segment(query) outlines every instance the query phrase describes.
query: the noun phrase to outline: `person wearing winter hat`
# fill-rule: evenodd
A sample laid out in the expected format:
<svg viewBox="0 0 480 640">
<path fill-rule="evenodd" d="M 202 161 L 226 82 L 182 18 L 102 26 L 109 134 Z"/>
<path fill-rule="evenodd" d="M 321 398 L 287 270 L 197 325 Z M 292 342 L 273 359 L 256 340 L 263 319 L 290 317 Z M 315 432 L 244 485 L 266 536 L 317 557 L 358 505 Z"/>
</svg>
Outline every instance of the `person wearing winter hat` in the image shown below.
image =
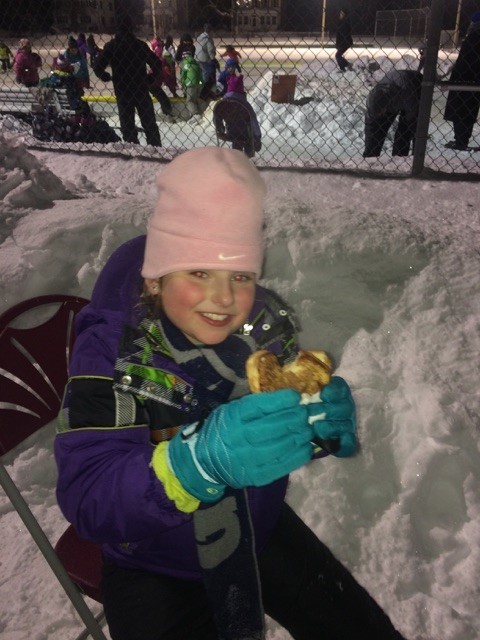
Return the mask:
<svg viewBox="0 0 480 640">
<path fill-rule="evenodd" d="M 252 106 L 248 101 L 244 86 L 242 74 L 236 75 L 235 67 L 232 65 L 228 67 L 226 81 L 227 89 L 224 96 L 224 100 L 236 102 L 240 102 L 248 113 L 243 117 L 235 117 L 239 109 L 232 110 L 231 115 L 228 109 L 222 114 L 221 110 L 214 109 L 214 124 L 217 131 L 221 133 L 226 133 L 232 141 L 232 148 L 242 151 L 250 158 L 254 157 L 255 153 L 261 150 L 261 129 L 255 112 Z M 227 114 L 229 117 L 222 117 Z"/>
<path fill-rule="evenodd" d="M 74 36 L 69 36 L 67 42 L 67 47 L 63 54 L 65 58 L 72 67 L 73 69 L 73 73 L 78 84 L 81 89 L 86 89 L 90 88 L 90 81 L 87 57 L 81 50 L 78 45 L 77 40 Z"/>
<path fill-rule="evenodd" d="M 99 276 L 89 303 L 77 316 L 75 343 L 55 447 L 58 470 L 57 498 L 62 511 L 81 536 L 102 544 L 103 563 L 102 597 L 112 640 L 264 638 L 264 611 L 297 638 L 317 638 L 319 626 L 326 638 L 401 640 L 385 613 L 284 501 L 289 472 L 327 453 L 327 447 L 339 457 L 356 453 L 354 404 L 347 382 L 335 376 L 311 404 L 302 404 L 300 394 L 290 389 L 249 395 L 245 371 L 246 358 L 257 349 L 269 349 L 282 363 L 294 358 L 297 348 L 295 313 L 277 295 L 258 284 L 263 255 L 263 212 L 266 189 L 261 174 L 244 154 L 236 150 L 209 147 L 190 150 L 176 157 L 158 174 L 158 199 L 145 236 L 128 241 L 113 253 Z"/>
<path fill-rule="evenodd" d="M 44 81 L 45 85 L 54 88 L 65 88 L 70 108 L 74 111 L 83 110 L 89 110 L 88 103 L 81 101 L 84 94 L 84 90 L 82 84 L 75 75 L 73 66 L 64 53 L 59 53 L 52 63 L 52 70 L 49 77 Z"/>
<path fill-rule="evenodd" d="M 194 45 L 186 40 L 182 42 L 178 49 L 181 53 L 181 59 L 179 64 L 180 74 L 180 82 L 185 98 L 185 104 L 190 117 L 199 116 L 202 112 L 202 102 L 200 98 L 203 85 L 203 80 L 202 71 L 198 63 L 194 57 L 195 50 Z"/>
<path fill-rule="evenodd" d="M 30 40 L 26 38 L 21 38 L 19 42 L 19 47 L 14 57 L 13 66 L 17 82 L 22 84 L 27 87 L 34 87 L 39 85 L 39 70 L 42 65 L 42 59 L 37 53 L 33 52 Z"/>
<path fill-rule="evenodd" d="M 69 61 L 63 53 L 59 53 L 55 59 L 52 66 L 53 70 L 62 72 L 67 73 L 73 73 L 73 68 Z"/>
<path fill-rule="evenodd" d="M 227 81 L 230 75 L 235 73 L 237 66 L 235 60 L 229 58 L 226 61 L 224 70 L 221 71 L 218 76 L 218 81 L 217 85 L 220 92 L 220 95 L 224 95 L 227 91 Z"/>
</svg>

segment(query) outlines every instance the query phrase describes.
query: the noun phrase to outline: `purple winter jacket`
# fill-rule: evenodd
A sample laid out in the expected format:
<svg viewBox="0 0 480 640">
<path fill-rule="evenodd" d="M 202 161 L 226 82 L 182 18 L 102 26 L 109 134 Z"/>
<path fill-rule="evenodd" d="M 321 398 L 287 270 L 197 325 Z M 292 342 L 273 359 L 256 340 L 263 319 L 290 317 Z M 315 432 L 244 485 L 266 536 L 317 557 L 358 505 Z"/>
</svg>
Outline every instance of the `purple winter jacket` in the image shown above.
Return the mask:
<svg viewBox="0 0 480 640">
<path fill-rule="evenodd" d="M 142 280 L 140 273 L 143 259 L 145 235 L 124 244 L 112 255 L 99 277 L 90 302 L 78 315 L 76 327 L 77 335 L 70 367 L 70 377 L 81 377 L 77 383 L 86 402 L 85 426 L 70 428 L 67 405 L 63 410 L 63 422 L 55 441 L 55 453 L 58 469 L 57 497 L 60 508 L 82 537 L 101 543 L 105 558 L 124 567 L 161 573 L 187 579 L 201 580 L 191 515 L 180 512 L 166 496 L 163 486 L 150 466 L 154 446 L 150 439 L 150 426 L 140 412 L 133 424 L 115 425 L 113 411 L 111 424 L 108 419 L 109 395 L 113 396 L 114 371 L 124 326 L 139 324 L 136 315 Z M 295 322 L 288 307 L 274 295 L 261 287 L 257 287 L 256 300 L 251 314 L 252 334 L 260 348 L 267 348 L 278 353 L 281 347 L 290 344 L 289 349 L 295 348 Z M 257 551 L 261 552 L 269 540 L 283 504 L 288 481 L 287 476 L 265 487 L 247 489 Z M 175 363 L 161 362 L 160 369 L 179 373 Z M 191 384 L 185 397 L 195 397 L 195 381 L 186 381 Z M 184 424 L 192 422 L 185 404 Z M 123 399 L 133 404 L 132 394 L 124 394 Z M 67 400 L 71 391 L 68 384 L 66 391 Z M 160 411 L 169 409 L 160 405 Z"/>
</svg>

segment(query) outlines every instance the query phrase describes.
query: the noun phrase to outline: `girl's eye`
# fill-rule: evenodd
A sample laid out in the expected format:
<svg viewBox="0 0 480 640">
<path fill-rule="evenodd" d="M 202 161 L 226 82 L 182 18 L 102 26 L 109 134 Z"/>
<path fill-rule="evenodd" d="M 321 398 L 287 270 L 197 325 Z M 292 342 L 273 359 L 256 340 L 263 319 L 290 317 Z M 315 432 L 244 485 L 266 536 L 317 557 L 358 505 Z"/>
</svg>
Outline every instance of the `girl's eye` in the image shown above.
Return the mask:
<svg viewBox="0 0 480 640">
<path fill-rule="evenodd" d="M 191 275 L 197 278 L 206 278 L 207 276 L 206 272 L 198 270 L 196 271 L 194 271 L 190 272 Z"/>
<path fill-rule="evenodd" d="M 252 278 L 250 275 L 241 273 L 237 273 L 239 274 L 234 274 L 233 279 L 236 282 L 247 282 L 252 280 Z"/>
</svg>

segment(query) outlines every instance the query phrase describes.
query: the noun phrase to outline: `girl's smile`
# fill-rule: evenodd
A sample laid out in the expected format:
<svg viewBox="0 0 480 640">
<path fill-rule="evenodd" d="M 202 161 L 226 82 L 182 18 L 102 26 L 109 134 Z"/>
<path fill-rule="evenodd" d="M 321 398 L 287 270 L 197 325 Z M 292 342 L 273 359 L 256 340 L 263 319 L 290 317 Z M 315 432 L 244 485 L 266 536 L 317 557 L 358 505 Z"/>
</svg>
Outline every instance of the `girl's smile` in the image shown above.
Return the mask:
<svg viewBox="0 0 480 640">
<path fill-rule="evenodd" d="M 241 272 L 222 270 L 204 270 L 198 269 L 190 271 L 179 271 L 163 276 L 159 281 L 146 279 L 147 288 L 151 294 L 155 294 L 155 287 L 159 288 L 159 296 L 162 308 L 167 316 L 193 343 L 211 345 L 220 343 L 244 324 L 247 319 L 253 304 L 255 291 L 255 274 L 250 272 Z"/>
</svg>

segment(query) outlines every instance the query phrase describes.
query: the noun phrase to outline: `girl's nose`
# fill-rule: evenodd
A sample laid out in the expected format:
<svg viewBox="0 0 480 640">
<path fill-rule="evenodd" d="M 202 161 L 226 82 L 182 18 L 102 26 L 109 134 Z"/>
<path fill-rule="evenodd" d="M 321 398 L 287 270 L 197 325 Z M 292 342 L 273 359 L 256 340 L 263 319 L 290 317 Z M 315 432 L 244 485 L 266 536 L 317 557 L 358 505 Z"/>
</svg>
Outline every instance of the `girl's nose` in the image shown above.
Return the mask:
<svg viewBox="0 0 480 640">
<path fill-rule="evenodd" d="M 228 306 L 232 304 L 234 298 L 233 293 L 233 289 L 232 284 L 229 278 L 216 278 L 213 284 L 212 294 L 211 298 L 214 303 L 223 306 Z"/>
</svg>

